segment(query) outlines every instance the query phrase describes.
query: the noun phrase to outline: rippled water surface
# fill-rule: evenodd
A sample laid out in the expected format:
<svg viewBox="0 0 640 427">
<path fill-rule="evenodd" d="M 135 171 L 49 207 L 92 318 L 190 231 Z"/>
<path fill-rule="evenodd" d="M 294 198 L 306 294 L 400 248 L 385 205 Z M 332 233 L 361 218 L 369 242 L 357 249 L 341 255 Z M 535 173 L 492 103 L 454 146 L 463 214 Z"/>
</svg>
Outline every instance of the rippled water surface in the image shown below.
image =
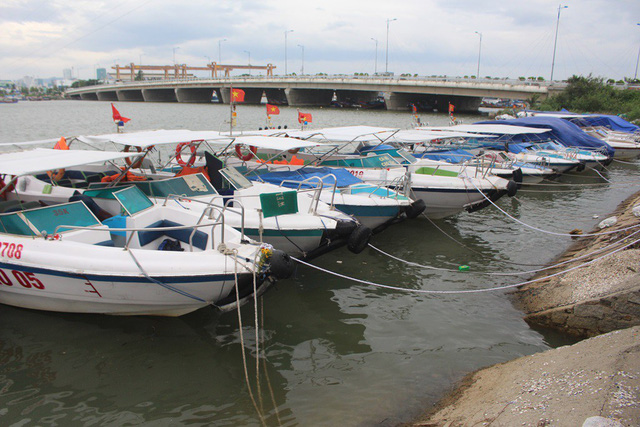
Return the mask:
<svg viewBox="0 0 640 427">
<path fill-rule="evenodd" d="M 210 308 L 176 319 L 57 314 L 0 306 L 0 419 L 3 425 L 258 425 L 261 421 L 250 397 L 254 398 L 268 425 L 392 425 L 413 419 L 435 402 L 465 374 L 475 369 L 541 351 L 564 342 L 529 328 L 505 291 L 469 294 L 421 294 L 382 289 L 358 283 L 301 265 L 294 279 L 281 281 L 261 298 L 260 376 L 256 376 L 255 306 L 242 307 L 242 330 L 236 313 L 219 314 Z M 312 262 L 316 265 L 343 275 L 415 290 L 451 290 L 478 289 L 517 283 L 528 278 L 482 275 L 477 272 L 524 271 L 552 261 L 571 241 L 526 228 L 492 207 L 471 214 L 465 213 L 434 223 L 421 218 L 396 225 L 373 238 L 372 244 L 383 251 L 416 264 L 406 265 L 370 248 L 356 256 L 341 248 Z M 637 166 L 614 163 L 603 174 L 611 184 L 594 173 L 570 175 L 545 185 L 523 188 L 514 199 L 500 199 L 500 207 L 526 224 L 549 231 L 588 230 L 637 189 Z M 109 102 L 51 101 L 0 105 L 0 143 L 114 132 Z M 126 130 L 187 128 L 212 130 L 227 129 L 228 108 L 222 105 L 139 103 L 116 103 L 122 115 L 132 118 Z M 315 127 L 358 124 L 409 127 L 410 113 L 309 108 Z M 238 106 L 239 125 L 246 130 L 264 126 L 264 106 Z M 273 123 L 294 126 L 296 109 L 283 107 Z M 437 125 L 447 124 L 446 116 L 422 114 L 422 120 Z M 253 393 L 247 390 L 241 343 L 245 343 L 247 372 Z M 469 272 L 435 270 L 429 267 L 456 269 L 464 263 L 472 268 Z M 468 124 L 481 117 L 462 117 Z"/>
</svg>

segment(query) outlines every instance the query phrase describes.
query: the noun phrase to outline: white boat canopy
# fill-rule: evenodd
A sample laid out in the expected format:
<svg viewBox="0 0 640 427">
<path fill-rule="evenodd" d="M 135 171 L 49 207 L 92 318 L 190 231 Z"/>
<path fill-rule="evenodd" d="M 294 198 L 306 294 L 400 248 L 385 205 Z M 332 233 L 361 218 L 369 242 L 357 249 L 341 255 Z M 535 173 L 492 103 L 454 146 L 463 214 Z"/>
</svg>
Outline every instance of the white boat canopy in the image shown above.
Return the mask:
<svg viewBox="0 0 640 427">
<path fill-rule="evenodd" d="M 64 169 L 76 166 L 89 164 L 102 163 L 113 160 L 129 157 L 135 157 L 137 153 L 130 153 L 103 151 L 75 150 L 64 150 L 41 148 L 37 148 L 32 150 L 0 154 L 0 174 L 6 174 L 15 176 L 30 175 L 44 172 L 52 170 Z"/>
<path fill-rule="evenodd" d="M 255 146 L 259 148 L 288 150 L 298 148 L 311 147 L 319 144 L 294 138 L 272 136 L 246 135 L 231 136 L 215 131 L 168 130 L 156 130 L 130 133 L 122 133 L 87 136 L 79 136 L 77 139 L 88 144 L 103 143 L 109 142 L 143 148 L 158 145 L 167 145 L 195 141 L 206 141 L 211 144 L 218 145 L 229 145 L 234 146 L 240 144 Z"/>
<path fill-rule="evenodd" d="M 417 129 L 423 130 L 440 131 L 455 131 L 471 133 L 486 134 L 517 135 L 518 134 L 537 134 L 551 131 L 553 129 L 547 128 L 537 128 L 522 126 L 516 126 L 497 124 L 471 124 L 467 125 L 459 125 L 447 127 L 422 127 Z"/>
<path fill-rule="evenodd" d="M 430 129 L 426 130 L 423 128 L 419 128 L 415 130 L 401 130 L 394 134 L 389 140 L 394 142 L 407 143 L 427 142 L 439 139 L 456 138 L 470 138 L 474 137 L 485 138 L 492 138 L 496 136 L 492 135 L 487 135 L 476 133 L 462 132 L 458 131 L 436 130 L 435 131 Z"/>
<path fill-rule="evenodd" d="M 377 127 L 360 125 L 358 126 L 351 126 L 327 128 L 308 130 L 280 129 L 275 129 L 264 131 L 256 131 L 255 134 L 264 134 L 271 131 L 271 135 L 282 135 L 286 134 L 290 137 L 306 139 L 324 142 L 340 142 L 344 143 L 351 142 L 361 142 L 374 141 L 379 142 L 386 139 L 400 129 L 394 128 Z"/>
</svg>

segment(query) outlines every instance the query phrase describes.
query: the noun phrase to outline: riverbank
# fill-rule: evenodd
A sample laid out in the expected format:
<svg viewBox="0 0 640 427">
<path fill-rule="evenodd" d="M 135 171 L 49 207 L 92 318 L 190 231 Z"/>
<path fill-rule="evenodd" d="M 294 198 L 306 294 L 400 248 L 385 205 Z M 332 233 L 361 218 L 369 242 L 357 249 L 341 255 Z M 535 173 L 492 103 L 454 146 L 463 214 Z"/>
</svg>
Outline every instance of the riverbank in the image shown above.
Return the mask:
<svg viewBox="0 0 640 427">
<path fill-rule="evenodd" d="M 549 328 L 580 338 L 592 337 L 576 344 L 547 351 L 483 369 L 466 376 L 455 391 L 436 405 L 423 419 L 415 424 L 419 426 L 460 426 L 483 425 L 501 426 L 524 425 L 528 426 L 567 425 L 581 426 L 588 418 L 598 416 L 620 423 L 613 425 L 635 426 L 640 418 L 640 326 L 640 270 L 640 251 L 637 244 L 629 245 L 639 238 L 638 230 L 632 227 L 640 223 L 632 208 L 640 204 L 640 192 L 626 199 L 612 214 L 602 217 L 615 224 L 591 231 L 600 235 L 581 238 L 552 264 L 561 266 L 541 273 L 538 277 L 551 275 L 583 263 L 590 264 L 561 275 L 523 286 L 514 295 L 517 304 L 525 313 L 525 319 L 531 326 Z"/>
</svg>

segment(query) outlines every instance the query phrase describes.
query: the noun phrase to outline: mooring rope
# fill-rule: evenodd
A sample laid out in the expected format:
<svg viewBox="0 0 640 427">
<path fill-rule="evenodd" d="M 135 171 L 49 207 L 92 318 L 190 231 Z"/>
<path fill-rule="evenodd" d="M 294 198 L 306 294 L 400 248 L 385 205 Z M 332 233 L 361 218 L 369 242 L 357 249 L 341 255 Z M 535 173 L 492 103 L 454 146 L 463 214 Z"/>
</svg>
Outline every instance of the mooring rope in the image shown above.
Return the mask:
<svg viewBox="0 0 640 427">
<path fill-rule="evenodd" d="M 591 264 L 601 259 L 605 258 L 640 242 L 640 238 L 632 242 L 604 255 L 574 267 L 542 277 L 521 282 L 514 284 L 481 289 L 463 290 L 435 290 L 415 289 L 405 288 L 377 283 L 344 275 L 303 261 L 294 257 L 292 259 L 301 264 L 331 275 L 344 279 L 363 284 L 385 289 L 405 292 L 409 293 L 428 294 L 474 294 L 502 290 L 519 287 L 524 285 L 541 281 L 552 278 Z"/>
<path fill-rule="evenodd" d="M 234 263 L 235 290 L 236 294 L 236 304 L 239 326 L 239 330 L 241 345 L 241 351 L 243 363 L 243 368 L 247 387 L 250 398 L 262 425 L 266 426 L 265 420 L 258 406 L 252 391 L 248 373 L 247 362 L 244 339 L 240 299 L 238 283 L 238 274 L 237 270 L 238 264 L 238 253 L 237 249 L 233 249 Z"/>
<path fill-rule="evenodd" d="M 463 274 L 479 274 L 491 276 L 516 276 L 532 274 L 547 270 L 554 269 L 562 265 L 580 260 L 608 250 L 611 248 L 616 247 L 620 242 L 630 238 L 640 232 L 640 229 L 628 236 L 624 236 L 619 240 L 611 244 L 569 260 L 564 261 L 538 269 L 520 272 L 500 273 L 477 271 L 464 271 Z M 453 272 L 461 273 L 460 269 L 455 269 L 425 265 L 402 259 L 386 252 L 376 247 L 369 243 L 368 245 L 373 249 L 388 257 L 400 262 L 416 267 L 440 271 Z"/>
<path fill-rule="evenodd" d="M 563 233 L 559 233 L 547 230 L 541 229 L 537 227 L 527 224 L 520 220 L 514 217 L 505 211 L 489 198 L 471 181 L 472 184 L 481 195 L 491 204 L 495 207 L 506 216 L 516 222 L 528 228 L 547 234 L 563 237 L 581 238 L 586 237 L 614 234 L 619 232 L 637 228 L 640 227 L 640 224 L 638 224 L 624 228 L 606 232 L 594 233 L 577 234 Z"/>
</svg>

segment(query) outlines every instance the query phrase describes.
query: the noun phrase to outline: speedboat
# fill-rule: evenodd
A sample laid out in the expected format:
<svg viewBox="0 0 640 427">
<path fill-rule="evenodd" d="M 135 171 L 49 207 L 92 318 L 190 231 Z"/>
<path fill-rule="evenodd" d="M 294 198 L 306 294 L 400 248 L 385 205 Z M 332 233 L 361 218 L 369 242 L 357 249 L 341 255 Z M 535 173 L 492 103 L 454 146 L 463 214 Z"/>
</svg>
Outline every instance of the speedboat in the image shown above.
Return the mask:
<svg viewBox="0 0 640 427">
<path fill-rule="evenodd" d="M 288 277 L 292 273 L 293 263 L 288 255 L 269 246 L 250 241 L 239 232 L 225 224 L 223 209 L 210 208 L 206 213 L 196 213 L 175 207 L 155 204 L 135 186 L 78 192 L 66 202 L 49 205 L 45 202 L 20 199 L 27 183 L 18 178 L 90 163 L 99 163 L 125 158 L 124 153 L 37 149 L 0 155 L 0 173 L 4 177 L 0 187 L 0 196 L 8 199 L 0 204 L 0 232 L 3 239 L 0 268 L 0 302 L 14 306 L 48 311 L 121 315 L 145 315 L 178 316 L 212 305 L 226 311 L 264 292 L 276 279 Z M 50 184 L 41 189 L 43 197 L 50 194 L 54 187 Z"/>
<path fill-rule="evenodd" d="M 177 141 L 202 143 L 205 139 L 217 136 L 206 132 L 174 131 L 147 132 L 78 137 L 77 140 L 95 145 L 101 142 L 123 144 L 134 149 L 125 151 L 130 155 L 126 162 L 142 175 L 142 180 L 129 181 L 137 177 L 130 172 L 133 168 L 122 171 L 119 167 L 86 165 L 79 168 L 68 168 L 48 198 L 66 201 L 74 191 L 85 192 L 77 178 L 89 177 L 90 182 L 97 173 L 101 182 L 91 182 L 90 187 L 132 185 L 137 186 L 155 202 L 179 206 L 184 209 L 202 212 L 210 203 L 225 207 L 224 212 L 226 224 L 261 242 L 265 242 L 293 256 L 311 259 L 344 245 L 354 253 L 360 253 L 366 246 L 372 232 L 352 217 L 327 205 L 311 192 L 298 192 L 271 184 L 253 183 L 231 168 L 222 168 L 222 163 L 209 155 L 210 160 L 204 168 L 179 167 L 183 176 L 174 178 L 173 164 L 150 166 L 147 170 L 140 158 L 150 161 L 152 146 L 162 148 L 176 145 Z M 21 198 L 40 197 L 43 187 L 50 186 L 51 180 L 45 173 L 38 176 L 24 177 Z M 188 176 L 202 171 L 205 175 Z"/>
<path fill-rule="evenodd" d="M 482 208 L 506 194 L 514 195 L 517 190 L 517 183 L 488 174 L 484 176 L 473 176 L 467 172 L 448 171 L 443 168 L 432 168 L 422 165 L 404 165 L 387 153 L 364 155 L 354 151 L 362 142 L 383 141 L 393 135 L 398 130 L 361 126 L 308 131 L 288 131 L 289 137 L 307 138 L 322 144 L 308 147 L 294 154 L 303 164 L 335 168 L 342 168 L 363 181 L 378 186 L 384 186 L 396 189 L 406 186 L 409 190 L 408 195 L 415 200 L 422 200 L 425 205 L 424 214 L 431 218 L 440 218 L 455 214 L 463 210 L 471 212 Z"/>
</svg>

